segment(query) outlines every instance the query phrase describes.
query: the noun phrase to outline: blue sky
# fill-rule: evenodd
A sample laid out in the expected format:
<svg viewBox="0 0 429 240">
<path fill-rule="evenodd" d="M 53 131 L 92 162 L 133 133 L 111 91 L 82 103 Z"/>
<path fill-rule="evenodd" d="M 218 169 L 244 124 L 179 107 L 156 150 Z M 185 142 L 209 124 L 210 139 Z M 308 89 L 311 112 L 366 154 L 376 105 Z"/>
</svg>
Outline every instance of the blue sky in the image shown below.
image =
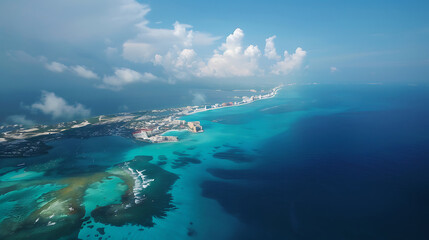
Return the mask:
<svg viewBox="0 0 429 240">
<path fill-rule="evenodd" d="M 429 4 L 425 1 L 222 1 L 175 1 L 95 0 L 91 1 L 77 0 L 56 1 L 2 0 L 0 4 L 0 95 L 0 122 L 17 122 L 26 123 L 65 120 L 118 111 L 165 107 L 177 103 L 190 103 L 197 92 L 204 88 L 268 87 L 281 83 L 295 82 L 300 83 L 376 83 L 426 84 L 429 73 Z"/>
</svg>

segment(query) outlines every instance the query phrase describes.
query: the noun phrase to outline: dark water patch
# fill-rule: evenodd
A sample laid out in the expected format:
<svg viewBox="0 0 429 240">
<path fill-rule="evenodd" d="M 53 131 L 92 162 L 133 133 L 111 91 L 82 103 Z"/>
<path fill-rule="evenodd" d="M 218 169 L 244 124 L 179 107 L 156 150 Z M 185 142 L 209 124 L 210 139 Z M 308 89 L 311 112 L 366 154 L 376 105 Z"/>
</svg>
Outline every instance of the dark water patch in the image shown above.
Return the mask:
<svg viewBox="0 0 429 240">
<path fill-rule="evenodd" d="M 250 119 L 242 116 L 242 114 L 230 114 L 228 115 L 223 115 L 219 117 L 216 116 L 215 120 L 214 118 L 213 120 L 213 116 L 207 117 L 202 119 L 205 120 L 223 124 L 232 125 L 241 125 L 246 123 L 250 121 Z"/>
<path fill-rule="evenodd" d="M 232 148 L 222 152 L 217 152 L 214 154 L 213 155 L 214 158 L 220 159 L 224 159 L 229 160 L 234 162 L 239 163 L 251 162 L 254 158 L 255 157 L 248 154 L 243 150 L 241 148 L 235 147 L 233 148 Z"/>
<path fill-rule="evenodd" d="M 105 233 L 105 229 L 103 228 L 97 228 L 98 229 L 96 229 L 98 233 L 99 231 L 99 234 L 104 235 Z"/>
<path fill-rule="evenodd" d="M 276 190 L 282 192 L 283 188 L 272 189 L 274 188 L 257 187 L 249 185 L 238 185 L 226 182 L 206 181 L 201 186 L 203 190 L 202 195 L 205 197 L 215 199 L 222 205 L 226 212 L 237 217 L 248 226 L 243 232 L 239 232 L 233 239 L 285 239 L 292 236 L 296 239 L 296 237 L 293 233 L 293 229 L 290 228 L 290 221 L 288 213 L 286 210 L 288 202 L 283 201 L 281 198 L 273 198 Z M 276 206 L 281 204 L 285 204 L 280 208 Z"/>
<path fill-rule="evenodd" d="M 158 160 L 163 161 L 165 161 L 169 159 L 164 155 L 159 155 L 158 158 Z"/>
<path fill-rule="evenodd" d="M 155 163 L 159 166 L 162 166 L 167 164 L 167 161 L 157 161 L 157 163 Z"/>
<path fill-rule="evenodd" d="M 169 192 L 173 184 L 178 178 L 178 176 L 161 168 L 158 165 L 150 163 L 148 159 L 143 157 L 137 156 L 135 159 L 127 163 L 127 167 L 141 171 L 144 170 L 145 179 L 155 179 L 148 187 L 142 190 L 144 197 L 141 202 L 136 203 L 135 201 L 132 187 L 128 189 L 126 193 L 122 197 L 121 204 L 115 204 L 97 208 L 91 213 L 95 221 L 116 226 L 121 226 L 129 224 L 150 227 L 154 225 L 153 220 L 154 217 L 159 218 L 165 217 L 167 211 L 174 209 L 174 207 L 171 202 L 172 200 L 172 196 Z"/>
<path fill-rule="evenodd" d="M 188 156 L 190 155 L 184 152 L 175 151 L 172 153 L 178 156 Z"/>
<path fill-rule="evenodd" d="M 189 222 L 189 225 L 187 229 L 187 236 L 192 237 L 196 235 L 197 233 L 193 225 L 193 222 Z"/>
<path fill-rule="evenodd" d="M 192 146 L 187 148 L 188 150 L 192 150 L 196 149 L 196 146 Z"/>
<path fill-rule="evenodd" d="M 141 156 L 137 156 L 139 157 L 135 159 L 138 159 L 140 161 L 146 161 L 144 162 L 153 160 L 153 156 L 139 155 Z"/>
<path fill-rule="evenodd" d="M 257 181 L 262 177 L 260 176 L 262 173 L 255 172 L 253 171 L 249 171 L 249 169 L 228 169 L 212 168 L 208 168 L 207 171 L 208 172 L 213 176 L 219 178 L 227 180 L 233 180 L 244 179 L 248 180 Z"/>
<path fill-rule="evenodd" d="M 196 158 L 188 157 L 179 157 L 179 158 L 175 160 L 172 164 L 172 168 L 175 169 L 180 168 L 186 166 L 190 164 L 200 164 L 201 162 L 202 161 Z"/>
<path fill-rule="evenodd" d="M 194 237 L 196 234 L 197 233 L 195 229 L 190 227 L 188 227 L 187 232 L 187 236 L 192 237 Z"/>
</svg>

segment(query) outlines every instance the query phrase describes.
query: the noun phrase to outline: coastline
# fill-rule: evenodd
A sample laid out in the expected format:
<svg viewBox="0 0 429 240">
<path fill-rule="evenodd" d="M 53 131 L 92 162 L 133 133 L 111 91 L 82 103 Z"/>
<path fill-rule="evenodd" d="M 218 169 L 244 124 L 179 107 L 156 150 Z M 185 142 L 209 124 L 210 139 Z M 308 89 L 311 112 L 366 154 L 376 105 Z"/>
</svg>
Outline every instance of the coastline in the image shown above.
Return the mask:
<svg viewBox="0 0 429 240">
<path fill-rule="evenodd" d="M 52 141 L 67 138 L 87 138 L 101 136 L 119 136 L 136 140 L 154 143 L 170 142 L 174 142 L 178 141 L 177 137 L 163 135 L 169 131 L 189 130 L 188 123 L 181 119 L 182 117 L 192 115 L 196 113 L 225 108 L 241 106 L 258 101 L 275 97 L 283 85 L 279 85 L 267 91 L 260 91 L 265 95 L 259 94 L 253 95 L 249 97 L 243 96 L 241 101 L 218 103 L 210 105 L 190 106 L 157 110 L 144 111 L 131 113 L 121 113 L 110 115 L 102 115 L 93 117 L 79 121 L 63 122 L 55 125 L 38 125 L 0 133 L 0 158 L 9 158 L 30 157 L 45 154 L 47 149 L 49 149 L 48 143 Z"/>
<path fill-rule="evenodd" d="M 196 113 L 219 109 L 232 107 L 236 107 L 248 104 L 254 103 L 254 102 L 268 99 L 273 98 L 277 95 L 278 91 L 282 89 L 283 85 L 278 85 L 280 86 L 275 87 L 269 91 L 273 94 L 272 95 L 259 99 L 254 100 L 249 102 L 245 102 L 237 105 L 225 106 L 223 106 L 215 108 L 206 109 L 199 111 L 193 112 L 186 115 L 191 115 Z M 252 95 L 250 98 L 253 97 Z M 240 91 L 242 91 L 241 89 Z"/>
</svg>

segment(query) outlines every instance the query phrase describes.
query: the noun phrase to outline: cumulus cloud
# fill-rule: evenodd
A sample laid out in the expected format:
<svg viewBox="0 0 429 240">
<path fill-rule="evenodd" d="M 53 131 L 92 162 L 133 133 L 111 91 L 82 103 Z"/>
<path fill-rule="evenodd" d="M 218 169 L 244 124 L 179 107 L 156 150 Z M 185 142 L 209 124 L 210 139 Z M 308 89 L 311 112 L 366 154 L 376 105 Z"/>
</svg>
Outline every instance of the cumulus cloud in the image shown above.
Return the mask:
<svg viewBox="0 0 429 240">
<path fill-rule="evenodd" d="M 189 48 L 193 46 L 200 46 L 209 45 L 219 38 L 217 38 L 205 33 L 195 32 L 192 30 L 192 26 L 175 22 L 173 25 L 173 29 L 153 28 L 148 27 L 148 21 L 144 21 L 137 26 L 139 33 L 135 38 L 126 41 L 123 45 L 123 55 L 125 59 L 135 62 L 139 62 L 143 63 L 156 61 L 156 56 L 174 55 L 186 48 Z"/>
<path fill-rule="evenodd" d="M 31 120 L 27 119 L 25 115 L 11 115 L 13 116 L 9 116 L 7 119 L 8 122 L 11 122 L 15 124 L 18 124 L 26 126 L 30 126 L 35 125 L 35 122 Z"/>
<path fill-rule="evenodd" d="M 276 37 L 275 35 L 266 39 L 266 43 L 264 51 L 264 57 L 265 55 L 268 59 L 275 60 L 280 60 L 281 57 L 278 55 L 274 44 L 274 40 Z"/>
<path fill-rule="evenodd" d="M 84 78 L 91 79 L 97 79 L 99 78 L 97 74 L 92 71 L 88 69 L 85 66 L 78 65 L 70 67 L 70 70 L 79 76 Z"/>
<path fill-rule="evenodd" d="M 293 70 L 300 67 L 307 52 L 302 49 L 303 48 L 298 47 L 295 52 L 295 53 L 291 55 L 286 51 L 284 53 L 284 58 L 283 60 L 276 63 L 272 68 L 272 73 L 278 75 L 283 74 L 287 74 Z"/>
<path fill-rule="evenodd" d="M 57 96 L 52 92 L 43 91 L 40 101 L 35 103 L 31 105 L 31 109 L 42 112 L 47 115 L 51 115 L 52 119 L 69 119 L 77 117 L 86 117 L 90 115 L 90 110 L 86 108 L 81 104 L 77 103 L 73 105 L 68 103 L 62 98 Z"/>
<path fill-rule="evenodd" d="M 69 71 L 81 77 L 89 79 L 98 79 L 99 77 L 97 74 L 90 70 L 86 67 L 82 65 L 70 66 L 70 67 L 58 62 L 54 61 L 49 63 L 45 60 L 47 59 L 43 57 L 40 61 L 42 62 L 46 62 L 45 64 L 44 65 L 47 70 L 58 73 L 62 73 L 66 71 Z"/>
<path fill-rule="evenodd" d="M 139 43 L 141 53 L 130 51 L 143 62 L 148 61 L 152 61 L 155 65 L 159 65 L 177 78 L 186 78 L 191 76 L 198 77 L 213 77 L 217 78 L 234 77 L 245 77 L 262 75 L 266 72 L 262 64 L 260 66 L 261 52 L 257 45 L 253 45 L 243 46 L 244 32 L 238 27 L 234 32 L 227 37 L 224 43 L 212 53 L 214 54 L 206 60 L 202 59 L 192 47 L 191 49 L 191 44 L 184 41 L 180 48 L 178 45 L 163 54 L 159 53 L 152 47 L 146 43 Z M 299 47 L 294 54 L 290 55 L 286 52 L 283 61 L 277 54 L 273 41 L 275 36 L 266 39 L 265 53 L 263 54 L 270 60 L 277 60 L 270 72 L 277 75 L 283 74 L 287 74 L 300 66 L 306 54 L 306 52 Z M 176 22 L 174 31 L 185 37 L 187 26 L 182 26 Z M 124 48 L 124 54 L 126 54 L 126 50 L 129 46 L 125 43 Z"/>
<path fill-rule="evenodd" d="M 53 43 L 60 49 L 65 45 L 67 49 L 90 49 L 98 58 L 100 53 L 106 57 L 105 61 L 123 64 L 123 59 L 135 63 L 150 63 L 163 69 L 169 82 L 173 82 L 179 79 L 196 78 L 212 78 L 245 77 L 269 74 L 287 74 L 294 69 L 299 67 L 305 56 L 306 52 L 300 48 L 292 55 L 286 53 L 284 59 L 278 55 L 274 43 L 275 35 L 265 39 L 264 59 L 258 46 L 243 44 L 244 32 L 238 27 L 233 33 L 226 37 L 226 41 L 219 47 L 214 50 L 208 47 L 212 45 L 220 38 L 211 34 L 195 30 L 193 26 L 175 21 L 170 28 L 152 27 L 146 17 L 151 8 L 135 0 L 64 0 L 60 2 L 52 0 L 42 0 L 35 2 L 29 2 L 25 0 L 14 1 L 0 1 L 0 28 L 9 33 L 11 37 L 17 39 L 24 38 L 46 46 Z M 87 67 L 79 64 L 81 60 L 67 59 L 67 65 L 56 61 L 50 63 L 44 58 L 39 61 L 50 71 L 59 73 L 70 72 L 87 79 L 100 79 L 104 82 L 98 86 L 102 87 L 119 89 L 124 85 L 135 82 L 145 82 L 155 78 L 151 73 L 145 73 L 138 77 L 122 78 L 116 74 L 116 69 L 114 75 L 102 77 Z M 129 68 L 129 76 L 138 76 L 132 73 Z M 32 59 L 21 54 L 20 58 Z M 50 53 L 42 53 L 48 57 Z"/>
<path fill-rule="evenodd" d="M 161 66 L 171 75 L 172 75 L 176 78 L 180 79 L 184 79 L 190 76 L 197 75 L 199 71 L 199 69 L 203 64 L 199 58 L 195 50 L 186 48 L 181 50 L 177 50 L 176 52 L 172 51 L 168 52 L 167 54 L 163 56 L 158 54 L 155 57 L 154 64 Z"/>
<path fill-rule="evenodd" d="M 253 76 L 260 71 L 258 64 L 258 58 L 260 57 L 261 53 L 258 47 L 253 45 L 250 45 L 243 51 L 242 41 L 244 34 L 240 28 L 238 28 L 226 38 L 226 42 L 222 44 L 218 50 L 215 50 L 213 55 L 203 67 L 201 67 L 199 75 L 202 76 L 223 77 L 238 76 Z"/>
<path fill-rule="evenodd" d="M 114 72 L 114 75 L 108 76 L 104 76 L 103 81 L 103 85 L 100 85 L 101 88 L 106 88 L 110 89 L 117 90 L 121 89 L 124 85 L 126 85 L 138 82 L 148 82 L 157 78 L 152 74 L 146 72 L 142 74 L 136 71 L 126 68 L 116 68 Z"/>
<path fill-rule="evenodd" d="M 55 62 L 47 63 L 45 65 L 46 69 L 48 69 L 50 71 L 54 72 L 61 73 L 67 70 L 68 68 L 67 66 L 61 63 L 57 62 L 53 61 Z"/>
</svg>

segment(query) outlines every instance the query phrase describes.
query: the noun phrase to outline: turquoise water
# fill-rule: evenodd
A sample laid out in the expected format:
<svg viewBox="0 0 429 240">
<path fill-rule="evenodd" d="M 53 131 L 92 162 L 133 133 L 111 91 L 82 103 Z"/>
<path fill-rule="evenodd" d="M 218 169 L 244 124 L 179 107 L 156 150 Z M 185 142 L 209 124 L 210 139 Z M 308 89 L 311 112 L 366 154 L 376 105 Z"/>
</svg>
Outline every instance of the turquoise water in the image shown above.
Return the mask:
<svg viewBox="0 0 429 240">
<path fill-rule="evenodd" d="M 179 142 L 156 144 L 144 144 L 118 137 L 101 137 L 86 139 L 67 139 L 53 143 L 54 148 L 46 155 L 34 158 L 10 160 L 1 165 L 6 169 L 0 179 L 0 210 L 3 216 L 16 215 L 15 204 L 29 205 L 20 213 L 21 218 L 13 223 L 0 222 L 0 230 L 6 238 L 15 239 L 3 226 L 19 226 L 20 221 L 35 221 L 40 214 L 43 226 L 28 227 L 26 233 L 38 232 L 39 227 L 47 230 L 40 233 L 45 239 L 66 236 L 90 239 L 221 239 L 396 239 L 414 232 L 416 239 L 425 235 L 419 224 L 414 224 L 414 228 L 397 221 L 404 228 L 395 232 L 367 219 L 361 212 L 378 215 L 377 223 L 389 218 L 396 220 L 406 212 L 413 213 L 417 208 L 401 208 L 410 194 L 419 193 L 414 202 L 421 211 L 428 211 L 423 202 L 427 195 L 427 177 L 421 172 L 429 168 L 425 161 L 428 138 L 423 133 L 429 129 L 423 120 L 429 115 L 424 106 L 428 101 L 426 89 L 380 86 L 286 86 L 273 98 L 238 107 L 208 111 L 184 117 L 185 121 L 200 121 L 205 133 L 177 131 L 167 133 L 180 138 Z M 36 209 L 43 207 L 56 214 L 52 219 L 42 219 L 44 215 Z M 393 155 L 406 159 L 410 166 L 386 152 L 396 152 L 399 148 L 404 150 Z M 48 222 L 57 217 L 56 225 L 48 226 Z M 25 198 L 22 192 L 37 191 Z M 57 232 L 49 234 L 50 227 L 58 228 Z M 69 221 L 68 227 L 61 225 L 61 221 Z M 36 205 L 26 204 L 40 198 Z M 394 222 L 386 220 L 386 224 L 396 226 Z M 416 213 L 412 217 L 418 220 L 421 215 Z M 16 167 L 24 161 L 26 167 Z M 58 232 L 62 229 L 67 229 L 63 235 Z M 383 191 L 370 188 L 379 186 Z M 373 227 L 363 222 L 371 222 Z"/>
<path fill-rule="evenodd" d="M 124 193 L 127 187 L 121 179 L 116 177 L 112 177 L 103 179 L 99 182 L 91 184 L 85 192 L 83 205 L 84 205 L 86 212 L 86 217 L 90 216 L 90 214 L 96 207 L 105 206 L 112 204 L 119 204 L 121 201 L 121 197 Z"/>
<path fill-rule="evenodd" d="M 13 191 L 7 193 L 0 196 L 0 221 L 10 218 L 16 221 L 21 221 L 32 212 L 35 208 L 40 206 L 47 202 L 47 199 L 42 198 L 43 194 L 53 191 L 57 190 L 62 187 L 60 186 L 49 184 L 44 185 L 40 185 L 32 187 L 28 187 Z"/>
</svg>

